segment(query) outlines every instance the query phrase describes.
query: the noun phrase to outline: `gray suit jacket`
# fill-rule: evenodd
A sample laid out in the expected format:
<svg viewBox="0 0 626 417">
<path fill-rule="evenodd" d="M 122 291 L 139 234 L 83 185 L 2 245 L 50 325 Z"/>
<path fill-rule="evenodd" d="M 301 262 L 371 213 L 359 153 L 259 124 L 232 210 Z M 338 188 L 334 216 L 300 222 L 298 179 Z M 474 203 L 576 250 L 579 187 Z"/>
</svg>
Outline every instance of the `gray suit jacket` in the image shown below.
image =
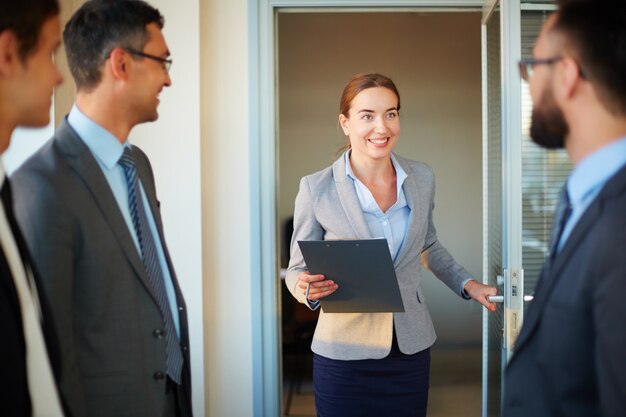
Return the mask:
<svg viewBox="0 0 626 417">
<path fill-rule="evenodd" d="M 428 348 L 434 343 L 436 336 L 422 290 L 420 262 L 461 297 L 463 281 L 473 277 L 456 262 L 437 239 L 432 217 L 434 205 L 434 175 L 431 168 L 426 164 L 408 160 L 395 155 L 400 165 L 408 175 L 403 186 L 410 212 L 408 231 L 394 264 L 405 309 L 405 313 L 356 313 L 326 314 L 321 310 L 311 349 L 316 353 L 329 358 L 344 360 L 377 359 L 387 356 L 390 351 L 392 340 L 392 331 L 394 324 L 400 350 L 409 355 Z M 364 239 L 372 238 L 361 208 L 352 179 L 346 176 L 346 168 L 343 155 L 330 167 L 302 179 L 295 204 L 294 221 L 294 232 L 291 245 L 291 257 L 286 278 L 286 284 L 291 292 L 300 302 L 308 305 L 304 296 L 296 287 L 299 273 L 307 270 L 297 240 Z"/>
<path fill-rule="evenodd" d="M 164 329 L 164 322 L 143 264 L 111 189 L 94 157 L 72 128 L 64 120 L 48 143 L 25 163 L 11 178 L 15 191 L 15 211 L 49 299 L 60 342 L 62 358 L 61 390 L 74 417 L 113 416 L 153 417 L 162 415 L 165 407 L 166 380 L 160 377 L 165 372 L 166 342 L 158 330 Z M 185 362 L 181 392 L 185 399 L 183 407 L 190 409 L 190 378 L 186 306 L 178 284 L 165 242 L 152 171 L 147 158 L 138 148 L 133 147 L 137 170 L 153 213 L 175 288 L 180 316 L 181 341 Z"/>
</svg>

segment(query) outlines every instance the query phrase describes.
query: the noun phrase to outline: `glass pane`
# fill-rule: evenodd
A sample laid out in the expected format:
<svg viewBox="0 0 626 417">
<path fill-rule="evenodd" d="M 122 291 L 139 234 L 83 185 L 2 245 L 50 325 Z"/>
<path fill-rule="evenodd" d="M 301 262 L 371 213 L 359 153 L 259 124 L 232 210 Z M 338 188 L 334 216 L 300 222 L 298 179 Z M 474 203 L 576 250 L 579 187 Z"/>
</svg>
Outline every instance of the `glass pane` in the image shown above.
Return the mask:
<svg viewBox="0 0 626 417">
<path fill-rule="evenodd" d="M 495 286 L 497 277 L 502 274 L 502 215 L 503 211 L 502 190 L 502 129 L 501 110 L 502 100 L 500 61 L 500 14 L 497 9 L 486 24 L 487 48 L 487 117 L 488 121 L 487 166 L 487 185 L 488 215 L 486 219 L 488 234 L 487 262 L 489 273 L 489 284 Z M 489 315 L 488 336 L 487 391 L 487 416 L 500 416 L 503 324 L 503 304 L 498 304 L 498 312 Z"/>
<path fill-rule="evenodd" d="M 524 285 L 526 294 L 533 294 L 542 266 L 548 254 L 549 240 L 554 212 L 559 192 L 571 170 L 571 165 L 565 151 L 547 151 L 533 143 L 529 136 L 530 121 L 532 110 L 532 103 L 527 82 L 522 82 L 522 203 L 523 207 L 522 222 L 523 231 L 522 242 L 522 252 L 524 272 Z M 521 16 L 522 46 L 522 58 L 532 58 L 532 49 L 541 27 L 549 12 L 537 11 L 523 11 Z"/>
</svg>

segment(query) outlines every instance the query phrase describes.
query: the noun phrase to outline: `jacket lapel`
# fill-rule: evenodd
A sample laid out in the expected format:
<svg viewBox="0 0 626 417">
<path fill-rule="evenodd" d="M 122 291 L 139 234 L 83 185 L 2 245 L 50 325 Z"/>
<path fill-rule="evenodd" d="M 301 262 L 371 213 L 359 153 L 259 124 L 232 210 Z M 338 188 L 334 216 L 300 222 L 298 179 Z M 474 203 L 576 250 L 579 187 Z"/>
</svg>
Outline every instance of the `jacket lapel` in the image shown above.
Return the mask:
<svg viewBox="0 0 626 417">
<path fill-rule="evenodd" d="M 82 180 L 91 193 L 100 210 L 102 215 L 106 220 L 130 264 L 152 297 L 156 300 L 154 293 L 143 264 L 118 205 L 107 181 L 93 156 L 86 146 L 64 118 L 57 130 L 56 137 L 60 148 L 66 158 L 67 163 Z"/>
<path fill-rule="evenodd" d="M 420 214 L 418 210 L 419 206 L 419 197 L 417 181 L 414 173 L 404 159 L 394 154 L 394 156 L 407 175 L 402 187 L 408 207 L 409 207 L 410 211 L 407 230 L 399 251 L 393 264 L 397 267 L 405 257 L 418 235 L 419 229 L 421 222 L 416 221 Z"/>
<path fill-rule="evenodd" d="M 360 239 L 371 239 L 372 237 L 357 196 L 353 180 L 346 175 L 346 166 L 343 154 L 333 165 L 333 175 L 340 203 L 351 226 L 356 235 Z"/>
</svg>

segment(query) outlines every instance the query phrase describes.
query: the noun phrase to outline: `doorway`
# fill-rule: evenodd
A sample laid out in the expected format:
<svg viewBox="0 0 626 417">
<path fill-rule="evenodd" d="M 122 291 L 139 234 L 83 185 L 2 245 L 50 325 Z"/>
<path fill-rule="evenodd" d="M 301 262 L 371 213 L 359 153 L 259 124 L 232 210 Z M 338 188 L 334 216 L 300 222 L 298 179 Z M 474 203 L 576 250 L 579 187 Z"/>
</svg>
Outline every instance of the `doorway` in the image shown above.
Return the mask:
<svg viewBox="0 0 626 417">
<path fill-rule="evenodd" d="M 439 238 L 457 260 L 479 279 L 482 275 L 482 195 L 481 14 L 479 10 L 446 12 L 416 10 L 399 12 L 309 12 L 305 13 L 286 11 L 276 14 L 277 40 L 276 46 L 277 66 L 277 194 L 276 221 L 279 229 L 277 245 L 281 267 L 287 264 L 288 219 L 293 213 L 293 205 L 300 178 L 332 164 L 345 139 L 337 124 L 338 108 L 342 88 L 352 75 L 361 72 L 379 72 L 392 77 L 401 94 L 401 136 L 395 152 L 408 158 L 427 162 L 435 171 L 437 186 L 434 216 Z M 448 407 L 461 406 L 464 415 L 479 415 L 481 411 L 481 308 L 475 303 L 463 301 L 429 273 L 424 276 L 427 302 L 438 336 L 432 355 L 429 415 L 453 415 Z M 284 415 L 310 416 L 313 398 L 310 380 L 310 350 L 311 324 L 316 318 L 306 313 L 287 293 L 282 305 L 283 341 L 282 370 Z M 453 396 L 461 401 L 448 401 Z M 279 282 L 281 293 L 285 284 Z"/>
</svg>

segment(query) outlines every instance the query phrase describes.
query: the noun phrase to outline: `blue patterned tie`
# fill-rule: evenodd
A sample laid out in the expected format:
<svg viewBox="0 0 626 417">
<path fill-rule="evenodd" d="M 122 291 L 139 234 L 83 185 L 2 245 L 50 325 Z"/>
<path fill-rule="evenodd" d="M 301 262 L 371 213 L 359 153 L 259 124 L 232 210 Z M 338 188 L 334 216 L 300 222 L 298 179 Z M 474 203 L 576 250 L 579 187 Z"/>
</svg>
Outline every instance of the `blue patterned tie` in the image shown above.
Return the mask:
<svg viewBox="0 0 626 417">
<path fill-rule="evenodd" d="M 167 375 L 179 385 L 181 380 L 181 373 L 184 360 L 178 340 L 172 312 L 169 303 L 165 287 L 164 279 L 153 236 L 150 230 L 146 212 L 141 195 L 135 162 L 130 148 L 125 147 L 123 154 L 119 161 L 124 170 L 128 187 L 129 205 L 131 215 L 141 250 L 143 261 L 157 300 L 158 305 L 164 318 L 165 327 Z"/>
</svg>

